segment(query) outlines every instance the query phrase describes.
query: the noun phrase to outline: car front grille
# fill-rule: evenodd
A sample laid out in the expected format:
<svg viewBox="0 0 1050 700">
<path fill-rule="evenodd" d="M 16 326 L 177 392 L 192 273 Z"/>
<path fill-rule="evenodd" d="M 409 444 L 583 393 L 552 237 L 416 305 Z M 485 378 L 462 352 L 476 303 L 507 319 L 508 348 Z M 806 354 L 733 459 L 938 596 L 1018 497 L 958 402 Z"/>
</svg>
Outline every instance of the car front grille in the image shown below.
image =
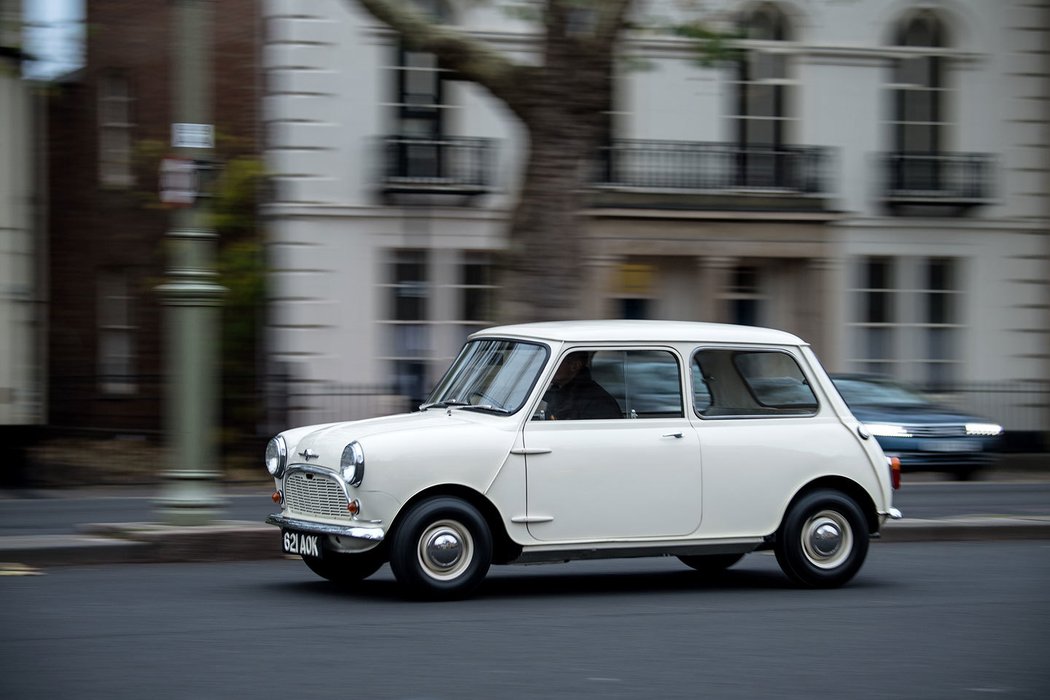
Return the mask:
<svg viewBox="0 0 1050 700">
<path fill-rule="evenodd" d="M 284 499 L 286 508 L 291 512 L 297 514 L 332 519 L 350 520 L 352 516 L 347 509 L 347 502 L 343 489 L 334 479 L 320 475 L 302 472 L 292 472 L 284 481 Z"/>
<path fill-rule="evenodd" d="M 958 424 L 941 424 L 937 425 L 908 425 L 904 426 L 909 433 L 913 436 L 922 438 L 931 437 L 955 437 L 966 436 L 966 429 L 964 425 Z"/>
</svg>

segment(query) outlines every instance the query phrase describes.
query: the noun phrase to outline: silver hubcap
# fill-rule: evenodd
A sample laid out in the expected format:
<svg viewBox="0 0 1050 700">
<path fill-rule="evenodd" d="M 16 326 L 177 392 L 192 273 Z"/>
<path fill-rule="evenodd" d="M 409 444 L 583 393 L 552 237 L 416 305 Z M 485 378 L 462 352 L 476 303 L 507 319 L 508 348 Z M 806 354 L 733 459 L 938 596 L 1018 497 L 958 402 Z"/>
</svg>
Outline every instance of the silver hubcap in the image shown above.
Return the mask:
<svg viewBox="0 0 1050 700">
<path fill-rule="evenodd" d="M 442 520 L 433 523 L 424 530 L 418 541 L 418 560 L 425 574 L 434 579 L 441 580 L 451 580 L 462 574 L 471 563 L 474 553 L 474 542 L 469 530 L 460 523 L 452 520 Z"/>
<path fill-rule="evenodd" d="M 810 563 L 821 569 L 832 569 L 842 564 L 849 556 L 853 547 L 853 533 L 848 521 L 841 513 L 830 510 L 824 510 L 813 515 L 805 521 L 801 535 L 803 551 Z"/>
</svg>

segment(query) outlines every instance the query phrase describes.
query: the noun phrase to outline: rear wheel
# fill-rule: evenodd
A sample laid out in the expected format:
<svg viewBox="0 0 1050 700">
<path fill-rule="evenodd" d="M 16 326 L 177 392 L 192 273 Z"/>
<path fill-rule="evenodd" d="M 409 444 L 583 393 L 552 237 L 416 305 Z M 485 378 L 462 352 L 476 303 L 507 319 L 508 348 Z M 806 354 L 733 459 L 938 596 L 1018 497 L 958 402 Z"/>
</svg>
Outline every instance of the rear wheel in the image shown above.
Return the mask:
<svg viewBox="0 0 1050 700">
<path fill-rule="evenodd" d="M 391 541 L 390 558 L 391 568 L 397 580 L 414 596 L 433 599 L 461 598 L 470 594 L 483 580 L 490 566 L 492 557 L 492 536 L 486 520 L 471 504 L 457 498 L 447 497 L 436 497 L 421 502 L 412 507 L 397 526 Z"/>
<path fill-rule="evenodd" d="M 743 558 L 744 554 L 719 554 L 717 555 L 683 555 L 677 557 L 681 562 L 701 573 L 707 575 L 714 575 L 722 572 L 734 565 Z"/>
<path fill-rule="evenodd" d="M 323 557 L 316 557 L 304 556 L 303 560 L 307 567 L 316 574 L 335 584 L 346 586 L 356 584 L 374 574 L 385 562 L 385 558 L 380 546 L 367 552 L 353 554 L 325 551 Z"/>
<path fill-rule="evenodd" d="M 805 495 L 790 508 L 776 535 L 775 552 L 777 560 L 785 574 L 795 583 L 810 587 L 829 588 L 843 585 L 855 575 L 865 560 L 869 543 L 869 536 L 864 515 L 853 499 L 838 491 L 820 490 Z"/>
</svg>

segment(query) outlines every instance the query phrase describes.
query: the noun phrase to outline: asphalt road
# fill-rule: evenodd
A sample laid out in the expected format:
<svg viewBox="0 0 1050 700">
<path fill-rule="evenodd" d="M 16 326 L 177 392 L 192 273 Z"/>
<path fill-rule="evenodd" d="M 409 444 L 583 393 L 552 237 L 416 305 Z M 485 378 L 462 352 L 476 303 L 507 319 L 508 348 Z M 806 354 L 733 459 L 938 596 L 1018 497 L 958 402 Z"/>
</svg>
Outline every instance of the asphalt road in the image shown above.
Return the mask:
<svg viewBox="0 0 1050 700">
<path fill-rule="evenodd" d="M 0 536 L 42 535 L 74 533 L 79 525 L 90 523 L 141 522 L 157 521 L 161 515 L 155 504 L 156 492 L 144 489 L 110 490 L 102 491 L 44 491 L 8 492 L 0 500 Z M 975 515 L 1050 515 L 1050 482 L 931 482 L 907 483 L 894 497 L 894 504 L 909 518 L 931 519 Z M 253 490 L 241 488 L 228 494 L 226 504 L 218 518 L 260 523 L 277 508 L 271 503 L 269 486 L 264 484 Z"/>
<path fill-rule="evenodd" d="M 752 554 L 721 579 L 708 583 L 671 558 L 495 568 L 476 599 L 452 603 L 403 603 L 385 567 L 356 594 L 339 593 L 292 560 L 247 563 L 78 567 L 53 568 L 38 576 L 0 576 L 0 697 L 129 700 L 358 697 L 412 700 L 638 698 L 913 698 L 954 700 L 989 697 L 1043 699 L 1050 684 L 1046 655 L 1050 635 L 1050 542 L 895 544 L 872 548 L 866 567 L 849 587 L 828 592 L 791 589 L 770 555 Z"/>
</svg>

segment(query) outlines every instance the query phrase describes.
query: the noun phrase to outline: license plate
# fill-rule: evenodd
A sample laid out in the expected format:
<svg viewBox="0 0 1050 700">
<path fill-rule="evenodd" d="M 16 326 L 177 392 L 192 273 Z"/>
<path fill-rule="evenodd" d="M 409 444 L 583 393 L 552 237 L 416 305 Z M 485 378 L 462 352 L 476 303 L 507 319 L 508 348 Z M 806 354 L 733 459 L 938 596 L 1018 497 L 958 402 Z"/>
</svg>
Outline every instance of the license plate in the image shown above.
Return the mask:
<svg viewBox="0 0 1050 700">
<path fill-rule="evenodd" d="M 319 535 L 286 530 L 282 530 L 282 549 L 285 554 L 295 554 L 303 556 L 322 557 L 322 549 Z"/>
<path fill-rule="evenodd" d="M 926 442 L 922 445 L 922 449 L 927 451 L 942 452 L 974 452 L 982 450 L 979 441 L 959 440 L 935 440 Z"/>
</svg>

